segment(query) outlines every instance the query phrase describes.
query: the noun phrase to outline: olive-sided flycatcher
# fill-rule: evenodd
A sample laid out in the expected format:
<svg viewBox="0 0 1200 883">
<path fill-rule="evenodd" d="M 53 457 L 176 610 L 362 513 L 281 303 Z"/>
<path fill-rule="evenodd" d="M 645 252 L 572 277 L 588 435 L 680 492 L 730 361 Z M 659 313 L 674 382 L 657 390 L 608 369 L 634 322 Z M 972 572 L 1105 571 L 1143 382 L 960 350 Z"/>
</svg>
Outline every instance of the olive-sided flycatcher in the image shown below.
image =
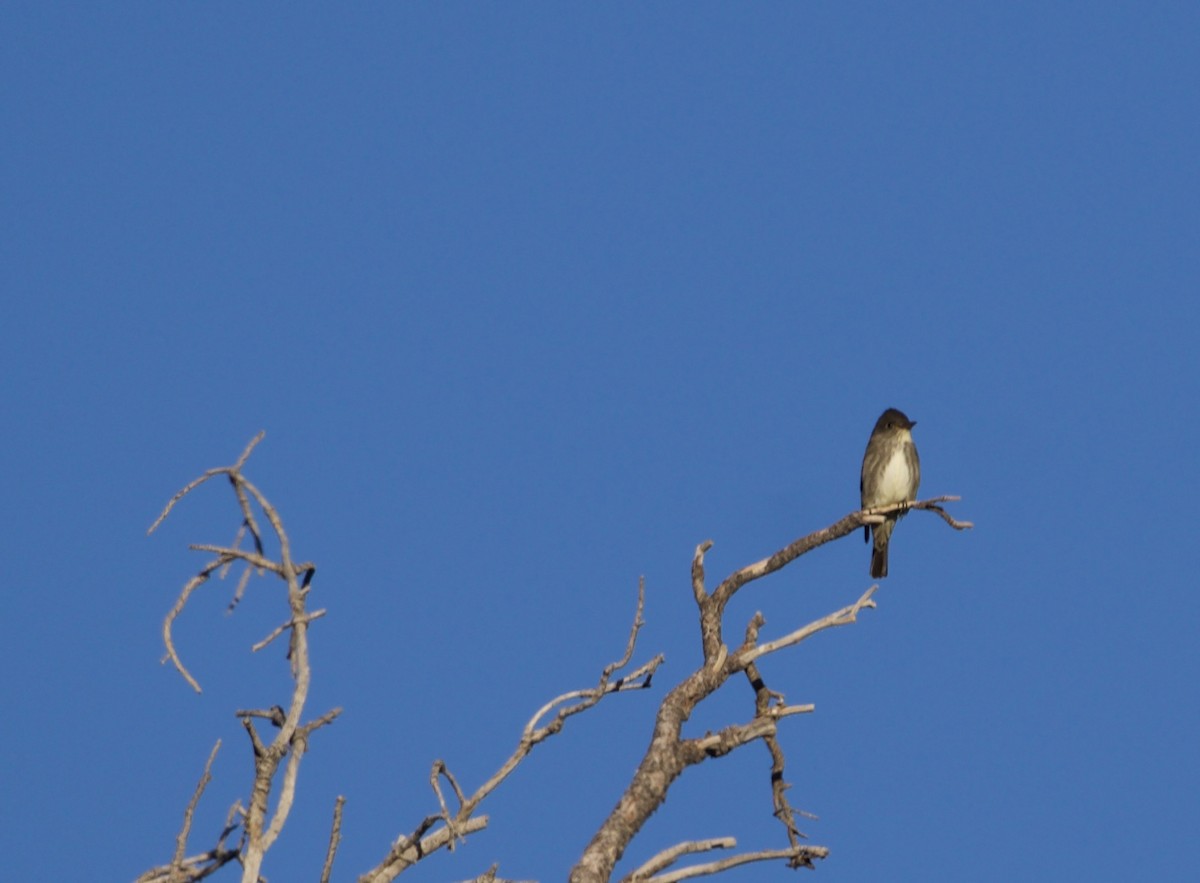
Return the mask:
<svg viewBox="0 0 1200 883">
<path fill-rule="evenodd" d="M 910 430 L 917 424 L 896 408 L 889 408 L 879 418 L 870 437 L 863 459 L 860 483 L 862 509 L 915 500 L 920 478 L 919 458 Z M 869 527 L 874 539 L 870 568 L 871 578 L 882 578 L 888 575 L 888 543 L 897 521 L 906 512 L 896 512 L 886 516 L 884 522 Z M 864 525 L 864 541 L 868 534 L 868 528 Z"/>
</svg>

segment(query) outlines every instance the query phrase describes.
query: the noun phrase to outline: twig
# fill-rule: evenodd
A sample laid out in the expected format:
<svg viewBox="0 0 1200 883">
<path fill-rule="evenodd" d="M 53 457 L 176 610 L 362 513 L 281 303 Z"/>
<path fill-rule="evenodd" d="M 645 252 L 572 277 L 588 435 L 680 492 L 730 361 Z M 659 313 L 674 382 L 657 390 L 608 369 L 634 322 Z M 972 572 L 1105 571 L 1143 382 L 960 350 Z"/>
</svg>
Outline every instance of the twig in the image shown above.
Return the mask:
<svg viewBox="0 0 1200 883">
<path fill-rule="evenodd" d="M 448 845 L 450 833 L 444 826 L 427 836 L 419 839 L 401 836 L 396 842 L 386 858 L 375 868 L 360 876 L 359 883 L 387 883 L 428 855 Z M 490 820 L 486 814 L 469 818 L 460 826 L 458 834 L 461 838 L 487 828 Z M 439 817 L 433 817 L 434 822 Z"/>
<path fill-rule="evenodd" d="M 787 849 L 764 850 L 739 855 L 654 876 L 648 879 L 647 883 L 671 883 L 695 877 L 719 873 L 734 867 L 754 862 L 787 859 L 792 867 L 812 867 L 812 859 L 825 859 L 828 855 L 828 849 L 817 846 L 798 846 Z"/>
<path fill-rule="evenodd" d="M 643 689 L 649 686 L 654 673 L 665 658 L 661 653 L 627 676 L 615 682 L 610 682 L 611 676 L 627 664 L 632 655 L 637 635 L 644 623 L 642 616 L 645 601 L 644 580 L 640 578 L 636 610 L 625 652 L 622 657 L 605 667 L 596 686 L 586 690 L 572 691 L 555 698 L 538 710 L 525 727 L 517 747 L 507 761 L 476 792 L 464 805 L 463 809 L 469 812 L 504 780 L 530 752 L 533 747 L 560 731 L 567 719 L 592 707 L 608 694 L 633 689 Z M 581 699 L 577 703 L 559 708 L 554 717 L 548 724 L 538 728 L 537 722 L 554 707 L 577 698 Z"/>
<path fill-rule="evenodd" d="M 341 838 L 342 813 L 346 797 L 339 795 L 335 801 L 330 839 L 326 854 L 320 879 L 320 883 L 329 883 L 336 852 Z"/>
<path fill-rule="evenodd" d="M 856 622 L 859 611 L 865 608 L 874 608 L 876 605 L 872 597 L 878 586 L 873 584 L 855 603 L 807 625 L 785 636 L 739 653 L 735 660 L 737 667 L 741 668 L 770 653 L 794 645 L 823 630 Z"/>
<path fill-rule="evenodd" d="M 242 560 L 258 569 L 282 575 L 279 564 L 266 558 L 260 553 L 251 552 L 232 547 L 226 547 L 210 544 L 190 544 L 189 549 L 193 551 L 211 552 L 229 561 Z"/>
<path fill-rule="evenodd" d="M 534 747 L 560 731 L 568 718 L 596 705 L 607 694 L 648 687 L 652 677 L 665 658 L 659 655 L 629 674 L 614 681 L 611 677 L 629 663 L 635 648 L 637 635 L 644 624 L 643 615 L 645 599 L 644 580 L 639 580 L 638 601 L 623 656 L 605 667 L 596 686 L 562 694 L 539 708 L 524 727 L 517 746 L 507 760 L 469 797 L 464 794 L 442 760 L 435 762 L 431 775 L 431 782 L 441 812 L 426 817 L 412 834 L 400 837 L 387 857 L 378 865 L 359 878 L 361 883 L 386 883 L 434 849 L 451 847 L 471 833 L 482 828 L 473 814 L 483 800 L 495 790 L 529 754 Z M 452 786 L 459 802 L 458 811 L 450 812 L 438 781 L 443 775 Z M 440 820 L 443 825 L 427 837 L 423 836 Z M 543 726 L 540 722 L 553 710 L 555 716 Z"/>
<path fill-rule="evenodd" d="M 320 609 L 311 613 L 305 615 L 298 620 L 295 617 L 280 625 L 264 638 L 252 646 L 252 652 L 257 652 L 263 649 L 267 646 L 287 630 L 293 627 L 297 621 L 301 621 L 305 623 L 309 623 L 326 615 L 327 609 Z"/>
<path fill-rule="evenodd" d="M 182 498 L 205 482 L 216 476 L 240 470 L 249 457 L 252 451 L 265 436 L 265 429 L 257 434 L 247 446 L 233 466 L 210 469 L 176 493 L 166 505 L 161 513 L 148 530 L 147 535 L 152 534 L 168 516 L 173 508 Z"/>
<path fill-rule="evenodd" d="M 448 848 L 453 851 L 457 842 L 460 838 L 457 832 L 458 827 L 455 816 L 450 813 L 440 787 L 439 780 L 443 775 L 453 787 L 457 797 L 460 810 L 465 802 L 463 793 L 456 780 L 443 761 L 439 759 L 433 763 L 430 779 L 430 783 L 434 791 L 441 809 L 441 816 L 445 824 L 450 837 Z"/>
<path fill-rule="evenodd" d="M 224 559 L 217 559 L 207 565 L 194 577 L 186 583 L 172 608 L 165 618 L 162 632 L 166 653 L 162 661 L 171 660 L 179 673 L 197 694 L 202 692 L 200 685 L 183 664 L 173 643 L 172 630 L 173 622 L 182 611 L 193 592 L 207 581 L 212 573 L 224 563 Z"/>
<path fill-rule="evenodd" d="M 498 869 L 498 863 L 493 863 L 487 871 L 470 881 L 464 881 L 464 883 L 496 883 L 497 878 L 496 876 Z"/>
<path fill-rule="evenodd" d="M 211 768 L 222 743 L 219 738 L 210 753 L 201 777 L 185 810 L 183 825 L 176 839 L 176 848 L 171 867 L 170 880 L 175 881 L 182 872 L 187 840 L 192 826 L 194 813 L 200 799 L 205 789 L 211 780 Z"/>
<path fill-rule="evenodd" d="M 698 604 L 702 604 L 707 596 L 705 585 L 704 557 L 708 550 L 712 548 L 713 540 L 706 540 L 697 546 L 694 553 L 691 571 L 693 594 Z"/>
<path fill-rule="evenodd" d="M 234 593 L 227 607 L 226 614 L 231 614 L 243 598 L 251 576 L 255 573 L 254 568 L 248 566 L 243 569 Z M 227 570 L 222 574 L 227 573 Z"/>
<path fill-rule="evenodd" d="M 639 883 L 675 863 L 681 856 L 717 849 L 730 849 L 736 847 L 736 839 L 731 836 L 697 841 L 685 841 L 660 852 L 644 863 L 623 879 L 621 883 Z"/>
<path fill-rule="evenodd" d="M 522 736 L 535 744 L 560 729 L 562 721 L 595 705 L 603 696 L 612 693 L 649 688 L 654 673 L 665 660 L 665 655 L 659 654 L 626 676 L 614 682 L 600 684 L 595 687 L 571 691 L 554 698 L 538 709 L 525 726 Z M 551 723 L 539 729 L 536 724 L 557 705 L 579 698 L 585 699 L 576 705 L 560 709 Z"/>
<path fill-rule="evenodd" d="M 145 872 L 136 879 L 135 883 L 180 883 L 176 871 L 181 869 L 185 875 L 182 879 L 190 883 L 201 880 L 215 873 L 226 864 L 238 858 L 242 844 L 232 848 L 225 847 L 226 838 L 239 826 L 235 820 L 241 808 L 239 803 L 235 803 L 228 813 L 225 825 L 213 848 L 203 853 L 185 858 L 177 863 L 174 859 L 171 863 L 153 868 Z"/>
<path fill-rule="evenodd" d="M 463 883 L 535 883 L 535 881 L 510 881 L 498 876 L 498 863 L 494 863 L 484 873 L 468 881 L 463 881 Z"/>
<path fill-rule="evenodd" d="M 744 724 L 734 724 L 703 737 L 681 740 L 679 748 L 680 757 L 685 766 L 698 763 L 708 757 L 720 757 L 743 745 L 761 738 L 774 736 L 777 731 L 777 720 L 792 715 L 812 712 L 815 706 L 810 705 L 775 706 Z"/>
<path fill-rule="evenodd" d="M 791 805 L 786 793 L 790 786 L 785 777 L 785 756 L 776 734 L 768 734 L 762 738 L 771 758 L 770 779 L 774 815 L 784 826 L 791 847 L 798 847 L 800 838 L 807 836 L 799 829 L 795 818 L 797 811 Z M 749 682 L 755 694 L 755 715 L 762 716 L 772 713 L 773 709 L 784 707 L 784 696 L 767 687 L 756 664 L 752 662 L 746 665 L 745 671 Z M 764 623 L 761 614 L 757 614 L 748 629 L 745 646 L 752 646 L 757 642 L 758 628 Z M 810 704 L 797 707 L 798 711 L 811 712 L 816 707 Z M 812 814 L 800 812 L 811 818 Z"/>
</svg>

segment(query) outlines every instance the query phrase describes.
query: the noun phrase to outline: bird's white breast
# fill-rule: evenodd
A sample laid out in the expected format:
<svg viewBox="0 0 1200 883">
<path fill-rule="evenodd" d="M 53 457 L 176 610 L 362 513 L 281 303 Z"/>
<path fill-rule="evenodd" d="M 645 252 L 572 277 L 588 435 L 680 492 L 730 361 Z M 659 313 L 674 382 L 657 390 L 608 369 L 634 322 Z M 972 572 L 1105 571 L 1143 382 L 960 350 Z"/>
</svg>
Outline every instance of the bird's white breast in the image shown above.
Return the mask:
<svg viewBox="0 0 1200 883">
<path fill-rule="evenodd" d="M 897 448 L 896 452 L 887 463 L 878 486 L 878 499 L 882 501 L 899 502 L 908 499 L 911 482 L 910 472 L 903 448 Z"/>
</svg>

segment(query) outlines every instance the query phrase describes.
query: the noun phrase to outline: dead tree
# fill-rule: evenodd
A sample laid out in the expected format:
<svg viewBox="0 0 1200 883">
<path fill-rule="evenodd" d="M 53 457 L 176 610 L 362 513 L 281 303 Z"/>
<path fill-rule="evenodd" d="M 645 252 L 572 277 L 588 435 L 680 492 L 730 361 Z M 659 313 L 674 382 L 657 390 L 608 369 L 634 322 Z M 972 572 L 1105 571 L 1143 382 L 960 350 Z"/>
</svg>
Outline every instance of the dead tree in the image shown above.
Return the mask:
<svg viewBox="0 0 1200 883">
<path fill-rule="evenodd" d="M 651 743 L 627 788 L 570 873 L 572 883 L 610 881 L 618 861 L 679 776 L 689 767 L 761 740 L 773 759 L 769 780 L 776 818 L 783 825 L 786 847 L 753 851 L 669 870 L 684 857 L 737 846 L 729 837 L 684 842 L 665 848 L 623 878 L 626 883 L 671 883 L 758 861 L 782 861 L 793 867 L 810 867 L 829 850 L 802 843 L 795 810 L 786 799 L 785 758 L 776 733 L 781 719 L 814 710 L 812 705 L 790 705 L 764 682 L 756 662 L 763 657 L 792 646 L 820 631 L 855 622 L 861 610 L 875 607 L 873 585 L 852 604 L 771 641 L 759 641 L 764 616 L 757 612 L 746 625 L 741 642 L 731 649 L 724 637 L 725 605 L 747 584 L 776 572 L 805 553 L 905 508 L 934 511 L 956 530 L 972 526 L 952 518 L 939 504 L 959 498 L 946 497 L 853 512 L 826 528 L 795 540 L 769 557 L 735 571 L 710 592 L 705 585 L 704 557 L 713 542 L 700 543 L 692 560 L 691 585 L 698 610 L 703 663 L 668 692 L 658 708 Z M 197 854 L 186 854 L 194 813 L 207 785 L 221 742 L 215 744 L 187 807 L 170 861 L 144 872 L 135 883 L 188 883 L 206 878 L 234 861 L 241 865 L 243 883 L 258 883 L 265 857 L 285 825 L 296 798 L 297 772 L 314 732 L 338 718 L 340 707 L 306 721 L 305 710 L 312 674 L 308 650 L 309 626 L 327 612 L 307 609 L 316 567 L 310 562 L 295 562 L 281 517 L 262 492 L 245 477 L 243 467 L 262 437 L 260 432 L 233 465 L 209 470 L 178 491 L 149 530 L 153 532 L 185 496 L 211 479 L 225 477 L 233 488 L 242 520 L 231 545 L 194 545 L 190 548 L 212 556 L 181 591 L 163 624 L 164 656 L 195 691 L 201 688 L 177 654 L 171 628 L 195 592 L 215 574 L 222 576 L 235 564 L 243 567 L 230 607 L 242 597 L 251 574 L 271 575 L 285 583 L 288 608 L 286 619 L 253 647 L 256 652 L 286 634 L 293 690 L 287 707 L 238 710 L 253 756 L 253 775 L 245 799 L 235 801 L 211 847 Z M 602 669 L 596 684 L 562 694 L 539 708 L 526 724 L 510 757 L 484 782 L 468 795 L 442 760 L 434 761 L 429 779 L 438 807 L 391 843 L 380 863 L 357 878 L 362 883 L 386 883 L 424 858 L 488 827 L 488 817 L 478 812 L 482 803 L 540 743 L 562 731 L 567 721 L 615 693 L 648 688 L 664 657 L 659 654 L 629 671 L 641 627 L 646 587 L 639 581 L 636 611 L 622 656 Z M 683 738 L 682 726 L 699 704 L 741 673 L 749 684 L 753 710 L 746 720 L 698 738 Z M 344 797 L 335 801 L 329 842 L 320 881 L 329 882 L 340 836 Z M 278 547 L 278 558 L 266 555 L 265 535 Z M 497 881 L 495 865 L 475 879 Z M 275 731 L 269 741 L 258 731 L 264 722 Z"/>
</svg>

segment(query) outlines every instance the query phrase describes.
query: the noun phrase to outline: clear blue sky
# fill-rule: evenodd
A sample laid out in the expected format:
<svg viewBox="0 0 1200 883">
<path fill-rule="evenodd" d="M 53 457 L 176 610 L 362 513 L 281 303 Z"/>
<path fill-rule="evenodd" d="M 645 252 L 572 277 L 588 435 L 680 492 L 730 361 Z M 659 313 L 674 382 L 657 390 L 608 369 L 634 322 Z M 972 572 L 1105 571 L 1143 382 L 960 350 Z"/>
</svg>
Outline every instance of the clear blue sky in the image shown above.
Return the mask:
<svg viewBox="0 0 1200 883">
<path fill-rule="evenodd" d="M 639 659 L 668 654 L 652 691 L 611 698 L 536 753 L 486 806 L 492 828 L 411 873 L 416 881 L 464 880 L 496 862 L 509 878 L 561 879 L 617 796 L 648 740 L 656 702 L 700 657 L 687 571 L 694 544 L 711 537 L 715 578 L 857 508 L 859 460 L 873 421 L 889 405 L 916 418 L 925 494 L 961 493 L 955 512 L 978 526 L 964 535 L 919 512 L 899 526 L 876 612 L 769 661 L 769 684 L 817 711 L 784 727 L 794 804 L 818 815 L 805 830 L 833 852 L 813 880 L 1181 880 L 1193 872 L 1200 799 L 1196 560 L 1200 182 L 1200 13 L 1194 4 L 1041 3 L 971 4 L 6 4 L 0 15 L 0 378 L 4 614 L 0 619 L 0 837 L 8 880 L 126 880 L 169 857 L 183 809 L 214 740 L 225 740 L 191 843 L 202 848 L 249 781 L 249 747 L 232 710 L 286 699 L 281 651 L 248 652 L 282 617 L 277 587 L 262 580 L 232 618 L 222 615 L 233 586 L 210 584 L 179 623 L 179 647 L 206 691 L 199 697 L 159 661 L 161 618 L 201 559 L 186 543 L 229 541 L 237 521 L 225 487 L 207 487 L 152 539 L 144 532 L 170 494 L 204 468 L 230 463 L 259 429 L 268 430 L 248 473 L 280 506 L 299 556 L 319 563 L 313 603 L 330 611 L 313 629 L 313 715 L 340 704 L 344 717 L 314 737 L 291 821 L 264 868 L 273 882 L 317 878 L 334 796 L 348 798 L 336 879 L 353 879 L 433 808 L 428 766 L 439 756 L 472 788 L 506 757 L 529 714 L 554 694 L 588 685 L 623 647 L 640 574 L 649 592 Z M 770 812 L 767 753 L 754 746 L 688 773 L 633 847 L 623 871 L 676 840 L 735 835 L 746 850 L 783 844 Z M 772 638 L 855 599 L 868 586 L 868 550 L 857 536 L 820 550 L 736 599 L 731 630 L 762 609 Z M 748 718 L 749 691 L 736 684 L 688 733 Z M 783 868 L 760 868 L 729 880 L 783 879 Z"/>
</svg>

